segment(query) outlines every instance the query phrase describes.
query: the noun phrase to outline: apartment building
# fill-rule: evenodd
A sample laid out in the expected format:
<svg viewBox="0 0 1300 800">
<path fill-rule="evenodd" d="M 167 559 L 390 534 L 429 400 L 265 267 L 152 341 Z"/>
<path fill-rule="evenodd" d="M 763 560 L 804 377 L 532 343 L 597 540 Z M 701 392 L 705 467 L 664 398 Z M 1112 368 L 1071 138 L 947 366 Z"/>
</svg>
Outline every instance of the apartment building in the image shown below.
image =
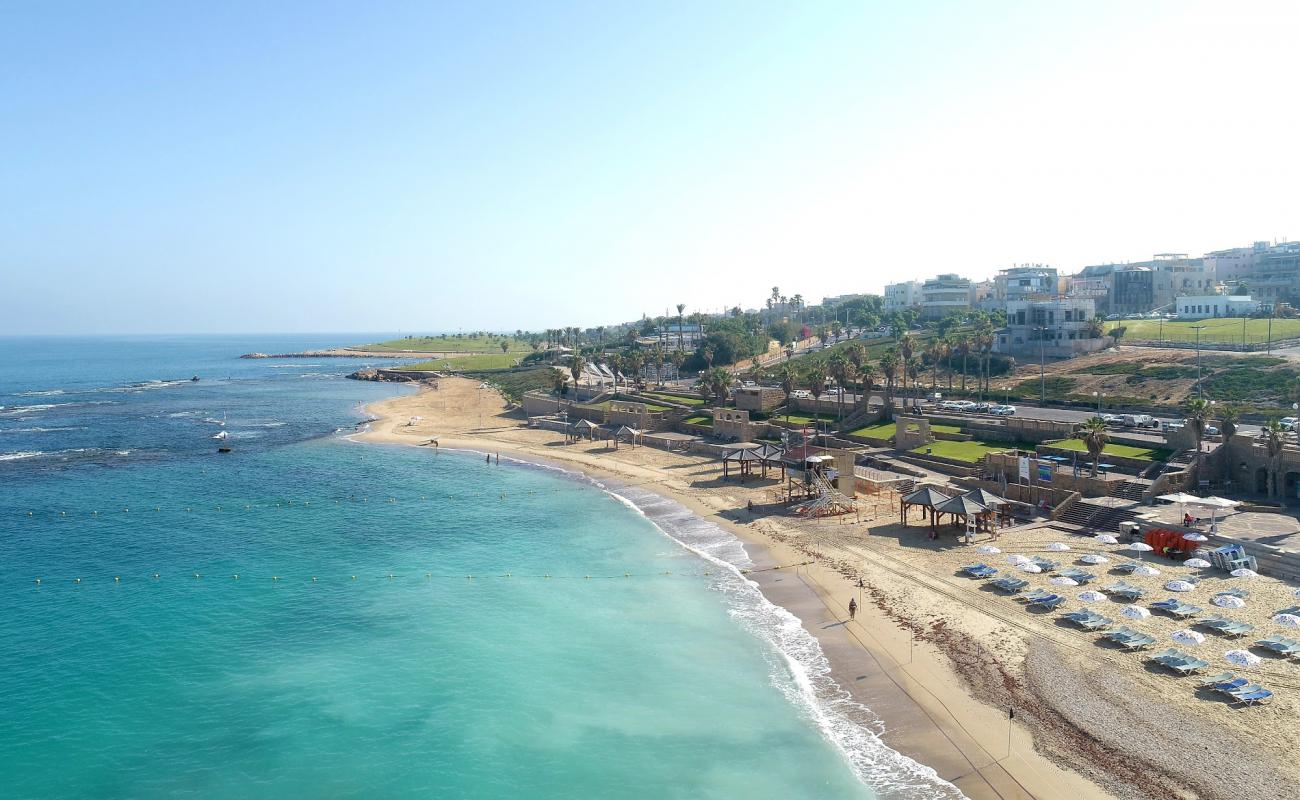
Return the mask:
<svg viewBox="0 0 1300 800">
<path fill-rule="evenodd" d="M 921 316 L 925 319 L 939 319 L 952 314 L 970 312 L 975 296 L 975 286 L 970 280 L 955 274 L 943 274 L 924 282 L 921 287 Z"/>
</svg>

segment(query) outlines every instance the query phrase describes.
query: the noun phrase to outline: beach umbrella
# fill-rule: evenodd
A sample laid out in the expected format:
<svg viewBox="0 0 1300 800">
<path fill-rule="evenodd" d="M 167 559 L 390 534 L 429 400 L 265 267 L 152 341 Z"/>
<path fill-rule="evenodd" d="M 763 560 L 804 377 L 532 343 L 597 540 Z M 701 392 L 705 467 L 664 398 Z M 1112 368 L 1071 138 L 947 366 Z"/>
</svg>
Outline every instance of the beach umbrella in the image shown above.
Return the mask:
<svg viewBox="0 0 1300 800">
<path fill-rule="evenodd" d="M 1157 569 L 1147 565 L 1140 565 L 1132 571 L 1133 576 L 1150 577 L 1158 576 L 1161 572 Z"/>
<path fill-rule="evenodd" d="M 1172 640 L 1181 644 L 1188 645 L 1201 645 L 1205 640 L 1205 635 L 1199 632 L 1188 629 L 1183 629 L 1174 632 L 1171 636 Z"/>
<path fill-rule="evenodd" d="M 1203 542 L 1208 541 L 1208 537 L 1198 533 L 1188 533 L 1181 536 L 1185 540 L 1195 542 Z"/>
<path fill-rule="evenodd" d="M 1300 616 L 1287 613 L 1283 613 L 1272 616 L 1271 621 L 1277 624 L 1287 627 L 1300 627 Z"/>
<path fill-rule="evenodd" d="M 1261 661 L 1260 657 L 1245 650 L 1231 650 L 1224 654 L 1225 660 L 1232 664 L 1242 667 L 1253 667 L 1258 665 Z"/>
<path fill-rule="evenodd" d="M 1240 568 L 1231 571 L 1230 575 L 1234 577 L 1251 579 L 1259 577 L 1259 573 L 1247 568 Z"/>
<path fill-rule="evenodd" d="M 1141 553 L 1151 551 L 1155 548 L 1143 542 L 1135 542 L 1126 546 L 1124 549 L 1138 553 L 1138 558 L 1140 561 Z"/>
<path fill-rule="evenodd" d="M 1293 597 L 1300 599 L 1300 589 L 1296 589 L 1293 593 Z"/>
<path fill-rule="evenodd" d="M 1100 534 L 1094 537 L 1097 542 L 1104 544 L 1112 544 L 1110 545 L 1118 544 L 1118 539 L 1114 536 L 1110 534 Z"/>
<path fill-rule="evenodd" d="M 1124 617 L 1135 620 L 1143 620 L 1151 617 L 1151 612 L 1145 607 L 1134 605 L 1128 605 L 1122 609 L 1121 613 Z"/>
<path fill-rule="evenodd" d="M 1026 556 L 1018 554 L 1007 556 L 1006 561 L 1007 563 L 1016 565 L 1030 563 L 1031 560 Z"/>
<path fill-rule="evenodd" d="M 1054 585 L 1065 586 L 1077 586 L 1078 582 L 1070 578 L 1061 576 L 1051 578 L 1049 582 Z"/>
<path fill-rule="evenodd" d="M 984 554 L 999 554 L 1002 550 L 992 545 L 983 545 L 977 548 L 977 552 Z"/>
<path fill-rule="evenodd" d="M 1023 571 L 1034 574 L 1042 573 L 1042 568 L 1036 564 L 1029 562 L 1019 564 L 1019 568 Z"/>
<path fill-rule="evenodd" d="M 1067 544 L 1060 542 L 1053 542 L 1047 545 L 1046 549 L 1053 552 L 1063 552 L 1068 551 L 1071 549 Z"/>
<path fill-rule="evenodd" d="M 1208 568 L 1212 566 L 1211 563 L 1204 559 L 1198 558 L 1192 558 L 1184 562 L 1185 566 L 1197 568 Z"/>
<path fill-rule="evenodd" d="M 1210 531 L 1214 533 L 1217 529 L 1217 511 L 1232 508 L 1240 505 L 1240 501 L 1235 501 L 1220 497 L 1214 496 L 1204 498 L 1199 498 L 1193 503 L 1189 501 L 1189 504 L 1205 507 L 1210 507 L 1212 511 L 1212 518 Z"/>
<path fill-rule="evenodd" d="M 1211 602 L 1218 606 L 1226 608 L 1241 608 L 1246 605 L 1244 599 L 1231 595 L 1216 595 Z"/>
<path fill-rule="evenodd" d="M 1086 563 L 1096 565 L 1108 563 L 1110 559 L 1105 556 L 1097 554 L 1088 554 L 1083 556 L 1082 556 L 1080 560 Z"/>
<path fill-rule="evenodd" d="M 1083 602 L 1088 603 L 1099 602 L 1106 599 L 1106 596 L 1100 592 L 1090 590 L 1079 593 L 1078 599 Z"/>
<path fill-rule="evenodd" d="M 1179 580 L 1171 580 L 1165 584 L 1165 589 L 1176 592 L 1185 592 L 1195 590 L 1195 585 L 1187 581 Z"/>
</svg>

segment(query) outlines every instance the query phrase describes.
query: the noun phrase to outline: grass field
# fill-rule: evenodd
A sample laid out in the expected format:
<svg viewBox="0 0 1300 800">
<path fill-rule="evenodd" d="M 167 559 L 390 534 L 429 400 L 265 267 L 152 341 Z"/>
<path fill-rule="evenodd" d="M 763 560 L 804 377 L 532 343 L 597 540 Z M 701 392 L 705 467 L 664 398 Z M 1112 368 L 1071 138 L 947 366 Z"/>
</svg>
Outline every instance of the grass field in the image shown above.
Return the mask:
<svg viewBox="0 0 1300 800">
<path fill-rule="evenodd" d="M 810 415 L 795 412 L 788 415 L 784 414 L 774 414 L 769 418 L 774 421 L 788 421 L 791 423 L 809 425 L 818 422 L 834 422 L 836 417 L 828 415 Z"/>
<path fill-rule="evenodd" d="M 1269 320 L 1253 318 L 1211 318 L 1213 319 L 1164 321 L 1162 326 L 1161 320 L 1124 320 L 1105 323 L 1105 331 L 1120 326 L 1126 329 L 1123 339 L 1142 340 L 1164 340 L 1195 343 L 1196 333 L 1192 326 L 1205 326 L 1200 332 L 1200 342 L 1242 343 L 1243 333 L 1248 343 L 1264 342 L 1269 336 Z M 1300 319 L 1272 319 L 1272 339 L 1300 338 Z"/>
<path fill-rule="evenodd" d="M 991 452 L 1000 452 L 1025 446 L 1004 442 L 992 442 L 976 440 L 970 441 L 960 441 L 936 440 L 935 442 L 915 448 L 911 452 L 924 455 L 928 449 L 933 455 L 955 460 L 972 463 L 977 462 L 987 454 Z"/>
<path fill-rule="evenodd" d="M 554 370 L 548 367 L 542 367 L 533 370 L 514 372 L 490 372 L 467 373 L 467 377 L 482 380 L 496 387 L 510 400 L 519 402 L 525 392 L 536 389 L 552 390 L 554 382 Z"/>
<path fill-rule="evenodd" d="M 416 370 L 439 370 L 472 371 L 508 369 L 515 366 L 515 362 L 523 356 L 518 353 L 503 353 L 499 352 L 492 353 L 469 354 L 453 358 L 425 361 L 401 367 L 401 369 Z"/>
<path fill-rule="evenodd" d="M 694 415 L 683 420 L 683 423 L 707 426 L 712 427 L 712 418 L 706 415 Z"/>
<path fill-rule="evenodd" d="M 699 397 L 691 397 L 644 392 L 640 395 L 645 398 L 656 399 L 691 406 L 699 406 L 704 405 L 706 401 Z"/>
<path fill-rule="evenodd" d="M 612 401 L 608 400 L 595 404 L 585 403 L 579 404 L 584 407 L 589 408 L 599 408 L 603 410 L 608 410 Z M 670 410 L 669 407 L 650 403 L 645 403 L 646 410 L 650 412 L 661 412 Z"/>
<path fill-rule="evenodd" d="M 1108 443 L 1103 450 L 1103 458 L 1107 455 L 1149 461 L 1164 461 L 1169 457 L 1170 451 L 1158 448 L 1139 447 L 1114 443 Z M 1064 439 L 1044 443 L 1051 446 L 1062 449 L 1086 453 L 1087 449 L 1082 439 Z"/>
<path fill-rule="evenodd" d="M 366 345 L 364 349 L 379 350 L 441 352 L 492 353 L 500 354 L 500 337 L 477 337 L 448 335 L 444 336 L 403 338 Z M 531 345 L 508 336 L 509 352 L 524 353 L 531 352 Z"/>
<path fill-rule="evenodd" d="M 880 439 L 892 439 L 896 433 L 896 422 L 872 424 L 849 432 L 849 435 L 854 435 Z M 929 428 L 934 432 L 957 434 L 962 432 L 959 427 L 950 425 L 932 423 Z"/>
</svg>

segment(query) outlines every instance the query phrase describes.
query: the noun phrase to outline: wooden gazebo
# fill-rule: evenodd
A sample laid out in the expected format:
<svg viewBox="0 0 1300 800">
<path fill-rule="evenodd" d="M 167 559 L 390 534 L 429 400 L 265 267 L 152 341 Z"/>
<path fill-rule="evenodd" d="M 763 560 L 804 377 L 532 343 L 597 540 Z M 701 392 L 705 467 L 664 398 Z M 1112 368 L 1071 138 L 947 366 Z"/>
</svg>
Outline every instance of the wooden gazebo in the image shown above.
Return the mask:
<svg viewBox="0 0 1300 800">
<path fill-rule="evenodd" d="M 752 476 L 755 465 L 762 465 L 764 477 L 767 461 L 752 448 L 740 448 L 726 453 L 722 457 L 724 481 L 729 477 L 729 467 L 734 464 L 739 466 L 739 476 L 742 481 L 748 477 Z"/>
<path fill-rule="evenodd" d="M 955 525 L 959 518 L 963 523 L 971 519 L 979 520 L 986 519 L 991 512 L 987 507 L 977 502 L 966 495 L 959 495 L 937 505 L 934 510 L 936 516 L 946 514 L 951 516 L 951 520 Z"/>
<path fill-rule="evenodd" d="M 915 506 L 922 508 L 923 520 L 928 515 L 930 526 L 935 527 L 937 523 L 937 515 L 936 510 L 939 505 L 950 500 L 950 497 L 937 490 L 927 486 L 901 498 L 900 503 L 900 517 L 903 525 L 907 524 L 908 509 Z"/>
<path fill-rule="evenodd" d="M 613 434 L 612 438 L 616 449 L 620 441 L 630 441 L 634 446 L 640 442 L 643 432 L 630 426 L 624 425 Z"/>
<path fill-rule="evenodd" d="M 1013 504 L 1011 501 L 993 494 L 981 488 L 977 488 L 962 495 L 989 509 L 991 515 L 996 514 L 1004 525 L 1009 521 Z"/>
<path fill-rule="evenodd" d="M 762 476 L 766 478 L 766 470 L 770 467 L 780 467 L 783 480 L 786 474 L 785 451 L 784 449 L 772 444 L 765 444 L 753 451 L 763 459 L 762 464 Z"/>
<path fill-rule="evenodd" d="M 581 439 L 584 434 L 594 442 L 595 432 L 601 427 L 586 419 L 582 419 L 577 422 L 569 425 L 569 434 L 574 440 Z"/>
</svg>

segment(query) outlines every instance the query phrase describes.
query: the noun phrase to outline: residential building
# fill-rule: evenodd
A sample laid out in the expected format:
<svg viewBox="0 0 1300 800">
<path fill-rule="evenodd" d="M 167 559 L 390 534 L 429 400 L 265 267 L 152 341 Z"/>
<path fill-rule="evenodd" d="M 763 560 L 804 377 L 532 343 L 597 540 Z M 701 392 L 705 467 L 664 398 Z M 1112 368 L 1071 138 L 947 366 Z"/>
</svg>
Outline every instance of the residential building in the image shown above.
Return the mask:
<svg viewBox="0 0 1300 800">
<path fill-rule="evenodd" d="M 899 283 L 895 283 L 886 285 L 884 291 L 883 310 L 888 311 L 899 311 L 920 305 L 921 299 L 921 282 L 913 280 Z"/>
<path fill-rule="evenodd" d="M 693 323 L 670 323 L 663 326 L 656 331 L 658 342 L 665 350 L 670 352 L 681 349 L 689 352 L 695 350 L 704 336 L 701 326 Z"/>
<path fill-rule="evenodd" d="M 1087 286 L 1090 291 L 1096 291 L 1100 286 L 1108 284 L 1110 288 L 1109 296 L 1104 303 L 1096 297 L 1098 308 L 1103 313 L 1124 315 L 1149 313 L 1154 310 L 1171 308 L 1178 295 L 1188 293 L 1207 293 L 1213 291 L 1215 284 L 1213 266 L 1207 266 L 1204 258 L 1189 258 L 1186 254 L 1165 253 L 1155 255 L 1151 260 L 1124 264 L 1108 264 L 1085 267 L 1071 282 L 1072 287 Z"/>
<path fill-rule="evenodd" d="M 1067 358 L 1103 349 L 1109 343 L 1093 327 L 1093 320 L 1096 314 L 1094 301 L 1089 298 L 1059 298 L 1048 300 L 1017 300 L 1007 302 L 1007 326 L 997 331 L 994 338 L 994 352 L 1021 357 Z"/>
<path fill-rule="evenodd" d="M 1253 297 L 1266 307 L 1271 307 L 1278 302 L 1292 302 L 1300 296 L 1300 241 L 1270 246 L 1266 251 L 1257 253 L 1257 259 L 1249 273 L 1241 277 Z"/>
<path fill-rule="evenodd" d="M 1206 253 L 1204 257 L 1207 270 L 1211 270 L 1218 282 L 1240 281 L 1246 278 L 1252 273 L 1262 254 L 1267 252 L 1271 246 L 1268 241 L 1257 241 L 1250 247 L 1242 247 Z"/>
<path fill-rule="evenodd" d="M 1000 302 L 1034 299 L 1050 299 L 1060 293 L 1058 270 L 1050 266 L 1034 264 L 1035 265 L 1023 265 L 1001 270 L 994 279 L 995 297 Z"/>
<path fill-rule="evenodd" d="M 970 312 L 976 291 L 971 281 L 956 274 L 942 274 L 924 282 L 921 287 L 921 317 L 927 319 L 938 319 L 952 314 Z"/>
<path fill-rule="evenodd" d="M 1143 266 L 1116 268 L 1111 277 L 1111 293 L 1109 307 L 1111 313 L 1122 315 L 1148 313 L 1156 306 L 1155 297 L 1156 276 L 1151 268 Z"/>
<path fill-rule="evenodd" d="M 737 387 L 731 391 L 737 408 L 746 411 L 767 414 L 785 402 L 785 393 L 779 388 L 760 386 L 753 387 Z"/>
<path fill-rule="evenodd" d="M 1258 310 L 1259 302 L 1248 295 L 1208 294 L 1206 295 L 1186 295 L 1178 297 L 1176 303 L 1177 313 L 1180 319 L 1198 319 L 1214 317 L 1237 317 L 1246 316 Z"/>
</svg>

